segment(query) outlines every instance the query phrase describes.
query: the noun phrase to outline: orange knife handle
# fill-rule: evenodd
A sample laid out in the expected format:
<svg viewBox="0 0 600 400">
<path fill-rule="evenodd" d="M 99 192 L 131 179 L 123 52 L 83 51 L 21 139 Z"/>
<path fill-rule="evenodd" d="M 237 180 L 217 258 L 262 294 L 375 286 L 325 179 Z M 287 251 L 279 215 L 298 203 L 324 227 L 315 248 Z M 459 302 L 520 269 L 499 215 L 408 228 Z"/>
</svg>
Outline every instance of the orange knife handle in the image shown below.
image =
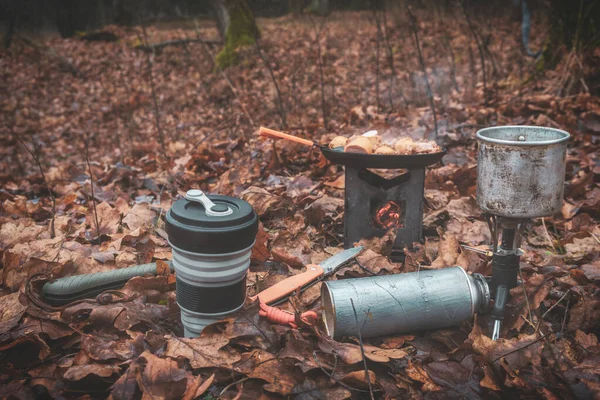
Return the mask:
<svg viewBox="0 0 600 400">
<path fill-rule="evenodd" d="M 314 146 L 314 142 L 310 140 L 305 139 L 274 130 L 261 126 L 259 130 L 259 135 L 267 137 L 284 139 L 296 142 L 297 143 L 309 146 Z"/>
<path fill-rule="evenodd" d="M 253 300 L 259 298 L 262 303 L 270 304 L 292 293 L 298 289 L 314 281 L 319 278 L 324 274 L 324 270 L 319 265 L 311 264 L 307 266 L 306 271 L 297 275 L 292 276 L 284 280 L 279 282 L 254 296 L 250 298 Z"/>
</svg>

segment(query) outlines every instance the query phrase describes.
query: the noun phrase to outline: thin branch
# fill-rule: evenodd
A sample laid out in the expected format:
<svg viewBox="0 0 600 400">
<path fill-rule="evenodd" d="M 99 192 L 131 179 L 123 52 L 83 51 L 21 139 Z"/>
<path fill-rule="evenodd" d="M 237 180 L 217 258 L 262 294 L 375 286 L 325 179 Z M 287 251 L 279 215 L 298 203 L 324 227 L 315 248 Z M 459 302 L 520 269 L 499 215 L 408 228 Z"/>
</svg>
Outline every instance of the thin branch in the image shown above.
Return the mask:
<svg viewBox="0 0 600 400">
<path fill-rule="evenodd" d="M 139 44 L 134 48 L 147 52 L 151 52 L 170 46 L 184 46 L 190 43 L 202 43 L 210 46 L 223 44 L 221 41 L 206 40 L 199 38 L 194 39 L 185 39 L 173 40 L 162 42 L 150 44 Z"/>
<path fill-rule="evenodd" d="M 509 355 L 522 350 L 536 343 L 545 338 L 545 336 L 542 332 L 540 337 L 525 345 L 519 348 L 510 351 L 506 353 L 499 356 L 493 360 L 492 359 L 492 363 L 494 363 L 502 358 L 503 358 Z"/>
<path fill-rule="evenodd" d="M 533 317 L 531 311 L 530 303 L 528 299 L 525 282 L 523 278 L 522 271 L 519 265 L 519 275 L 522 283 L 523 291 L 525 299 L 529 317 L 529 319 L 532 325 L 534 322 Z"/>
<path fill-rule="evenodd" d="M 367 381 L 371 398 L 373 400 L 374 400 L 374 395 L 372 385 L 370 379 L 370 377 L 365 355 L 364 348 L 361 331 L 361 327 L 359 326 L 357 314 L 354 303 L 352 298 L 350 299 L 354 315 L 358 336 L 361 353 L 363 361 L 363 365 L 365 372 L 365 377 Z"/>
<path fill-rule="evenodd" d="M 388 29 L 387 24 L 387 12 L 385 8 L 382 10 L 383 26 L 383 36 L 386 49 L 387 56 L 389 67 L 391 71 L 389 82 L 388 94 L 390 106 L 389 113 L 393 112 L 393 101 L 394 83 L 397 76 L 396 73 L 393 54 L 393 49 L 390 41 Z M 400 95 L 406 106 L 406 100 L 404 97 L 404 93 L 400 90 Z"/>
<path fill-rule="evenodd" d="M 425 63 L 422 55 L 421 50 L 418 34 L 418 30 L 417 23 L 416 19 L 411 10 L 410 6 L 405 3 L 405 7 L 410 19 L 410 24 L 413 32 L 419 60 L 422 72 L 424 76 L 426 84 L 429 101 L 433 116 L 435 129 L 436 137 L 438 136 L 438 129 L 437 118 L 432 90 L 429 81 L 428 75 L 426 69 Z"/>
<path fill-rule="evenodd" d="M 56 236 L 55 231 L 56 200 L 53 193 L 48 184 L 42 165 L 40 161 L 38 152 L 39 148 L 35 143 L 34 138 L 31 138 L 33 150 L 28 147 L 19 136 L 15 133 L 13 129 L 7 125 L 6 125 L 9 129 L 15 136 L 18 141 L 26 150 L 32 157 L 38 168 L 42 177 L 43 182 L 50 197 L 52 202 L 52 215 L 50 225 L 50 235 L 53 240 Z"/>
<path fill-rule="evenodd" d="M 459 1 L 459 2 L 469 27 L 475 40 L 479 52 L 482 71 L 484 91 L 484 103 L 486 106 L 488 105 L 486 69 L 485 64 L 485 59 L 484 55 L 483 46 L 478 35 L 477 34 L 469 16 L 464 5 L 464 0 Z"/>
<path fill-rule="evenodd" d="M 373 12 L 377 30 L 376 41 L 376 98 L 377 112 L 379 113 L 381 108 L 380 99 L 380 49 L 381 37 L 382 33 L 381 22 L 378 15 L 378 11 L 377 7 L 374 7 Z"/>
<path fill-rule="evenodd" d="M 316 354 L 317 350 L 313 350 L 313 357 L 315 361 L 315 362 L 324 373 L 331 379 L 338 384 L 345 388 L 349 390 L 360 392 L 367 393 L 368 391 L 352 387 L 342 382 L 334 376 L 334 372 L 337 365 L 337 356 L 338 355 L 334 354 L 336 362 L 336 363 L 333 368 L 331 373 L 330 373 L 324 369 L 324 368 L 318 359 L 317 355 Z"/>
<path fill-rule="evenodd" d="M 313 28 L 315 32 L 315 41 L 317 45 L 317 50 L 318 60 L 317 58 L 320 79 L 321 97 L 321 106 L 322 110 L 323 122 L 325 129 L 328 129 L 327 118 L 327 114 L 325 98 L 325 88 L 323 66 L 322 54 L 319 36 L 324 24 L 325 18 L 323 16 L 323 23 L 318 31 L 313 18 L 309 12 L 309 18 L 312 24 Z"/>
<path fill-rule="evenodd" d="M 148 54 L 147 61 L 147 65 L 149 73 L 151 89 L 152 96 L 154 109 L 155 119 L 155 124 L 158 136 L 158 138 L 164 154 L 166 156 L 167 149 L 164 138 L 163 132 L 160 125 L 160 114 L 153 75 L 153 71 L 151 58 L 151 54 Z M 148 45 L 147 34 L 145 24 L 141 23 L 144 41 L 146 46 Z"/>
<path fill-rule="evenodd" d="M 85 151 L 86 161 L 89 171 L 90 177 L 91 197 L 94 217 L 95 219 L 97 239 L 100 237 L 100 229 L 97 211 L 96 206 L 96 200 L 94 194 L 94 183 L 92 170 L 89 159 L 89 137 L 90 136 L 86 135 L 85 144 Z"/>
<path fill-rule="evenodd" d="M 255 42 L 257 53 L 269 71 L 270 75 L 275 87 L 278 99 L 279 112 L 283 128 L 287 130 L 287 121 L 281 93 L 280 88 L 274 75 L 273 70 L 267 58 L 263 52 L 259 42 L 261 40 L 257 37 L 255 37 Z"/>
</svg>

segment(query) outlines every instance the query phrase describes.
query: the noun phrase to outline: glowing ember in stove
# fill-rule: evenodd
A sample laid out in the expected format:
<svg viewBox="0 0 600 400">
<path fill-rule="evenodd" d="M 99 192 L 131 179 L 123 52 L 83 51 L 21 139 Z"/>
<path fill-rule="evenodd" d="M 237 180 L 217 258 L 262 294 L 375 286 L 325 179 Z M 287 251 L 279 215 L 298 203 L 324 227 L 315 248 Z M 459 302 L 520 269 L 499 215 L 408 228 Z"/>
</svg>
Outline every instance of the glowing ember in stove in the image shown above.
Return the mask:
<svg viewBox="0 0 600 400">
<path fill-rule="evenodd" d="M 400 205 L 393 201 L 389 201 L 376 212 L 374 217 L 374 221 L 377 226 L 389 229 L 390 228 L 402 228 L 402 222 L 401 218 L 402 212 Z"/>
</svg>

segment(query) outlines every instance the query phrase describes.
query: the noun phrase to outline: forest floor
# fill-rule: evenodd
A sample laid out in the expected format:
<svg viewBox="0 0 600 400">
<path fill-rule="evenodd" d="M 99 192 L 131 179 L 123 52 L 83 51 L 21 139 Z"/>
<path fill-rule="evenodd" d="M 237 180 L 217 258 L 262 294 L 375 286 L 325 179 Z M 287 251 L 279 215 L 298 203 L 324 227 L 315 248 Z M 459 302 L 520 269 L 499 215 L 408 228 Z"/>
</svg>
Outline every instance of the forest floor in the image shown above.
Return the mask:
<svg viewBox="0 0 600 400">
<path fill-rule="evenodd" d="M 368 12 L 336 13 L 325 19 L 304 16 L 257 20 L 263 34 L 259 46 L 240 50 L 238 65 L 218 73 L 213 63 L 220 46 L 195 42 L 144 53 L 137 45 L 185 39 L 219 40 L 214 26 L 186 24 L 189 29 L 105 28 L 120 37 L 117 42 L 90 42 L 79 39 L 17 39 L 11 48 L 0 53 L 1 158 L 0 163 L 0 396 L 12 398 L 223 398 L 486 398 L 592 398 L 600 393 L 600 257 L 600 102 L 597 82 L 584 80 L 592 66 L 580 65 L 572 53 L 554 70 L 542 71 L 521 51 L 519 18 L 489 11 L 470 15 L 482 52 L 462 12 L 416 10 L 419 39 L 434 98 L 437 120 L 437 135 L 409 19 L 402 10 L 376 15 Z M 320 153 L 293 143 L 258 139 L 256 133 L 262 125 L 325 143 L 336 135 L 359 134 L 375 128 L 386 141 L 402 136 L 433 139 L 449 150 L 442 162 L 426 170 L 424 242 L 408 252 L 404 263 L 392 264 L 386 257 L 395 234 L 364 242 L 368 248 L 355 263 L 338 271 L 332 279 L 396 273 L 461 265 L 470 273 L 492 273 L 486 257 L 460 249 L 460 243 L 485 249 L 491 240 L 487 225 L 475 201 L 477 129 L 490 125 L 530 125 L 556 127 L 570 132 L 563 208 L 558 215 L 530 221 L 525 228 L 521 266 L 524 285 L 513 289 L 500 341 L 491 341 L 490 319 L 485 315 L 452 328 L 365 340 L 366 376 L 359 341 L 353 336 L 337 342 L 326 337 L 320 324 L 292 328 L 274 325 L 259 316 L 255 302 L 234 316 L 207 328 L 200 339 L 183 339 L 172 276 L 165 269 L 160 276 L 134 278 L 119 292 L 61 307 L 50 307 L 41 300 L 41 285 L 52 278 L 111 270 L 141 263 L 170 260 L 171 254 L 164 229 L 164 217 L 171 204 L 190 188 L 243 198 L 253 205 L 261 221 L 248 278 L 249 296 L 343 249 L 344 168 L 327 163 Z M 320 283 L 291 301 L 297 309 L 321 311 Z M 546 33 L 533 24 L 531 49 L 539 49 Z M 378 40 L 377 19 L 383 24 Z"/>
</svg>

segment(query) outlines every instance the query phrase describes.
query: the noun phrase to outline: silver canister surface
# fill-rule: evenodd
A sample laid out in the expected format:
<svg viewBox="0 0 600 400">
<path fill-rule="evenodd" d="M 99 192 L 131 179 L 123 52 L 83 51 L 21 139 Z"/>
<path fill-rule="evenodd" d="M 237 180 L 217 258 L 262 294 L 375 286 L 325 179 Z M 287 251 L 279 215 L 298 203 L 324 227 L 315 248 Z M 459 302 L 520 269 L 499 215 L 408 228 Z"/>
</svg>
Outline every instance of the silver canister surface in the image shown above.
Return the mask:
<svg viewBox="0 0 600 400">
<path fill-rule="evenodd" d="M 325 323 L 327 334 L 335 339 L 345 336 L 356 336 L 359 328 L 364 338 L 397 334 L 404 332 L 441 328 L 456 325 L 465 320 L 469 319 L 477 312 L 488 307 L 490 296 L 487 283 L 481 275 L 469 275 L 459 266 L 436 270 L 424 270 L 417 272 L 393 275 L 329 281 L 322 286 L 323 319 Z M 354 308 L 358 319 L 358 328 L 355 319 Z"/>
</svg>

